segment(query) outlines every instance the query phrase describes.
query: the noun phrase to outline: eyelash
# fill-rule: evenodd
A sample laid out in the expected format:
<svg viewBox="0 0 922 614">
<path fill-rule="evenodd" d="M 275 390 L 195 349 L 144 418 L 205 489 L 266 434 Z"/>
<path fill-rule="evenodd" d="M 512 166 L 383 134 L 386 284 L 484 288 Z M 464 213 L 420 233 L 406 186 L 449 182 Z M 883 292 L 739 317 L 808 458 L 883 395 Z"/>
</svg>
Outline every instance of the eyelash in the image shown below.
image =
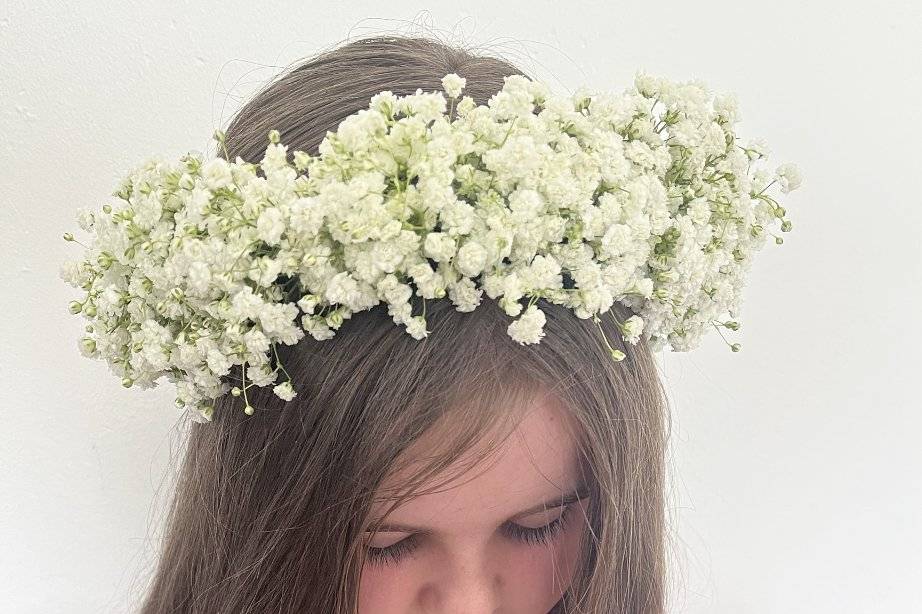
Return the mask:
<svg viewBox="0 0 922 614">
<path fill-rule="evenodd" d="M 546 544 L 559 534 L 571 511 L 573 504 L 565 507 L 560 516 L 550 523 L 537 529 L 527 528 L 512 524 L 507 532 L 514 539 L 530 545 Z M 418 536 L 415 534 L 389 547 L 383 548 L 366 547 L 368 557 L 372 564 L 395 565 L 416 548 Z"/>
</svg>

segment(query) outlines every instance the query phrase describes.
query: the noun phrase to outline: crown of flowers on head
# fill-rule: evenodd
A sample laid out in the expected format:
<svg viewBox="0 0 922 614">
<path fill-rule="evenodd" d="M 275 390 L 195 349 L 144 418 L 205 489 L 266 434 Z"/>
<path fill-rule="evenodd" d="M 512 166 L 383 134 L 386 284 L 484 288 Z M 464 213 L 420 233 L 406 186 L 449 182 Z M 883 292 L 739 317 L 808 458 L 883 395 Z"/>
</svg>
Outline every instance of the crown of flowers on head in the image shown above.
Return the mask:
<svg viewBox="0 0 922 614">
<path fill-rule="evenodd" d="M 783 233 L 792 230 L 784 208 L 767 192 L 774 184 L 785 194 L 801 183 L 796 165 L 783 163 L 771 173 L 756 166 L 769 152 L 759 139 L 740 146 L 732 128 L 740 118 L 735 94 L 712 95 L 701 81 L 674 82 L 640 72 L 621 95 L 580 91 L 570 96 L 551 95 L 546 85 L 517 74 L 505 77 L 503 88 L 483 106 L 460 94 L 467 80 L 454 73 L 443 76 L 441 90 L 398 97 L 386 89 L 324 137 L 317 156 L 287 149 L 274 129 L 260 164 L 228 160 L 223 131 L 213 135 L 225 156 L 207 160 L 192 151 L 175 162 L 153 158 L 126 176 L 100 211 L 79 210 L 76 222 L 95 237 L 83 261 L 62 265 L 61 278 L 87 293 L 69 307 L 90 321 L 78 345 L 85 356 L 105 359 L 125 386 L 154 387 L 163 374 L 177 386 L 176 404 L 191 411 L 196 421 L 210 421 L 218 395 L 244 395 L 246 414 L 254 413 L 246 394 L 250 386 L 269 386 L 286 402 L 297 394 L 278 357 L 277 344 L 295 345 L 306 333 L 325 341 L 352 315 L 386 301 L 392 320 L 417 340 L 427 337 L 425 300 L 448 297 L 459 311 L 474 311 L 486 292 L 513 319 L 506 332 L 521 345 L 540 342 L 545 321 L 538 299 L 568 306 L 578 318 L 598 320 L 618 300 L 635 314 L 617 324 L 626 343 L 636 344 L 642 335 L 653 350 L 690 351 L 709 328 L 737 330 L 742 288 L 754 253 L 763 246 L 777 221 Z M 220 380 L 239 364 L 243 388 Z M 410 300 L 414 293 L 423 299 L 422 314 L 412 314 Z M 602 336 L 615 361 L 626 357 Z"/>
</svg>

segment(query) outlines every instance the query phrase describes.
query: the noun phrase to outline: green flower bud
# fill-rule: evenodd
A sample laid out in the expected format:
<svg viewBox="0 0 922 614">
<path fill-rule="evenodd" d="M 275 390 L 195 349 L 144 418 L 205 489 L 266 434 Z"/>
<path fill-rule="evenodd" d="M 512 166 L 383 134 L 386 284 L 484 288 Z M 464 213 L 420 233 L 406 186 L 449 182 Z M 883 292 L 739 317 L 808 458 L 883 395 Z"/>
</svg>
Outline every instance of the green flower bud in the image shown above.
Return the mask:
<svg viewBox="0 0 922 614">
<path fill-rule="evenodd" d="M 306 152 L 298 150 L 293 153 L 294 163 L 297 170 L 302 171 L 306 169 L 310 161 L 310 156 Z"/>
<path fill-rule="evenodd" d="M 72 233 L 69 232 L 65 232 L 63 236 L 64 240 L 67 241 L 74 241 L 74 237 Z"/>
<path fill-rule="evenodd" d="M 280 134 L 277 129 L 269 130 L 268 136 L 270 142 L 274 144 L 278 144 L 280 140 Z"/>
<path fill-rule="evenodd" d="M 252 406 L 248 405 L 247 405 L 244 410 L 244 411 L 247 415 L 251 415 L 254 413 L 254 409 Z"/>
<path fill-rule="evenodd" d="M 779 237 L 775 237 L 775 243 L 779 245 L 783 244 L 783 238 Z"/>
<path fill-rule="evenodd" d="M 610 353 L 614 361 L 619 362 L 623 360 L 627 355 L 623 352 L 616 349 L 612 349 Z"/>
<path fill-rule="evenodd" d="M 326 318 L 327 325 L 335 329 L 339 328 L 343 322 L 343 316 L 339 310 L 335 310 L 329 314 Z"/>
<path fill-rule="evenodd" d="M 83 303 L 75 300 L 69 304 L 69 309 L 72 314 L 79 314 L 83 309 Z"/>
<path fill-rule="evenodd" d="M 739 343 L 735 343 L 731 345 L 731 350 L 734 352 L 739 352 L 741 348 L 741 347 Z"/>
<path fill-rule="evenodd" d="M 84 307 L 84 314 L 90 317 L 95 317 L 97 314 L 97 310 L 95 306 L 91 304 Z"/>
<path fill-rule="evenodd" d="M 231 395 L 235 397 L 239 397 L 241 394 L 241 390 L 239 387 L 235 386 L 231 389 Z"/>
<path fill-rule="evenodd" d="M 784 220 L 781 226 L 782 233 L 783 232 L 787 232 L 791 231 L 792 227 L 792 224 L 790 220 Z"/>
<path fill-rule="evenodd" d="M 122 385 L 127 388 L 129 388 L 133 385 L 134 381 L 132 378 L 128 377 L 124 377 L 122 380 Z"/>
<path fill-rule="evenodd" d="M 93 339 L 88 337 L 84 337 L 81 341 L 83 347 L 87 353 L 91 354 L 96 351 L 96 341 Z"/>
</svg>

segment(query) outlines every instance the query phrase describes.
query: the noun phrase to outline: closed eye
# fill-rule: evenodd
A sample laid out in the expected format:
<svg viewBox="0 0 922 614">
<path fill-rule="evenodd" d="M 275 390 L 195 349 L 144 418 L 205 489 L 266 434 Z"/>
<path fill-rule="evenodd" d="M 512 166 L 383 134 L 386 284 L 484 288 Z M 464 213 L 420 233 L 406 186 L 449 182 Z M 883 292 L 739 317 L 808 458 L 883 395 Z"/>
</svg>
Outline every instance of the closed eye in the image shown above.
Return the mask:
<svg viewBox="0 0 922 614">
<path fill-rule="evenodd" d="M 569 504 L 563 510 L 559 517 L 553 521 L 539 528 L 524 527 L 515 523 L 509 523 L 503 527 L 504 534 L 512 540 L 531 546 L 544 545 L 548 543 L 558 535 L 564 526 L 572 511 L 574 504 Z M 395 565 L 417 548 L 422 537 L 421 533 L 414 533 L 408 537 L 390 546 L 382 548 L 366 547 L 367 556 L 372 564 Z"/>
</svg>

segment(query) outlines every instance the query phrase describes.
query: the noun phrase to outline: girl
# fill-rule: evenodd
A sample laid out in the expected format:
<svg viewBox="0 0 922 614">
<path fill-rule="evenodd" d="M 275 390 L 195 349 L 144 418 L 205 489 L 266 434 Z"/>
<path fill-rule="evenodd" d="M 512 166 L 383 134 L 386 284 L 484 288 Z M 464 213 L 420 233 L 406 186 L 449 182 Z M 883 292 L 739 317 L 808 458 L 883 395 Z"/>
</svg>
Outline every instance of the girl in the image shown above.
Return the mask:
<svg viewBox="0 0 922 614">
<path fill-rule="evenodd" d="M 632 314 L 618 303 L 597 322 L 579 318 L 565 307 L 541 300 L 546 335 L 540 344 L 519 345 L 504 332 L 510 318 L 489 297 L 473 312 L 458 312 L 447 299 L 421 303 L 414 295 L 414 314 L 425 310 L 429 337 L 417 342 L 391 320 L 384 304 L 346 320 L 333 338 L 319 342 L 308 335 L 295 345 L 279 347 L 279 356 L 300 394 L 287 404 L 266 388 L 253 388 L 248 401 L 257 411 L 247 416 L 230 395 L 219 399 L 212 423 L 192 425 L 159 563 L 142 610 L 143 614 L 291 612 L 381 614 L 411 613 L 538 614 L 570 612 L 658 614 L 664 611 L 664 465 L 668 404 L 647 343 L 624 344 L 617 326 Z M 265 88 L 239 112 L 226 131 L 226 158 L 258 163 L 264 152 L 267 131 L 278 128 L 286 145 L 315 155 L 325 135 L 382 89 L 401 95 L 441 89 L 441 76 L 453 72 L 467 79 L 465 93 L 482 105 L 503 86 L 503 76 L 523 73 L 510 63 L 427 39 L 386 36 L 359 40 L 310 58 Z M 599 327 L 626 359 L 616 364 L 599 336 Z"/>
</svg>

